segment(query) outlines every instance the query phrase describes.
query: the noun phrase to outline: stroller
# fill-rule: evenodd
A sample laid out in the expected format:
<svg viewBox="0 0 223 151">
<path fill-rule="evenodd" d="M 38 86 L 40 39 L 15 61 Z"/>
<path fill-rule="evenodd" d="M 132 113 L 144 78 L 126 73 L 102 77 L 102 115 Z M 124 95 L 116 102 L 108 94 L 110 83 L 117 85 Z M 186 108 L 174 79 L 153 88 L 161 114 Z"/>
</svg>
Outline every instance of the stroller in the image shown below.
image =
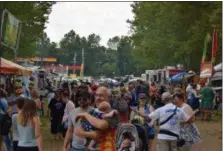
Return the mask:
<svg viewBox="0 0 223 151">
<path fill-rule="evenodd" d="M 119 124 L 118 129 L 116 135 L 116 151 L 147 151 L 148 146 L 147 143 L 147 135 L 146 130 L 141 124 L 135 123 L 133 124 Z M 123 142 L 124 142 L 125 138 L 127 138 L 131 140 L 131 147 L 123 149 L 120 149 Z"/>
<path fill-rule="evenodd" d="M 141 124 L 138 120 L 132 120 L 131 123 L 136 127 L 139 139 L 141 143 L 139 144 L 141 144 L 140 147 L 140 151 L 147 151 L 148 149 L 148 139 L 147 130 L 145 126 Z"/>
</svg>

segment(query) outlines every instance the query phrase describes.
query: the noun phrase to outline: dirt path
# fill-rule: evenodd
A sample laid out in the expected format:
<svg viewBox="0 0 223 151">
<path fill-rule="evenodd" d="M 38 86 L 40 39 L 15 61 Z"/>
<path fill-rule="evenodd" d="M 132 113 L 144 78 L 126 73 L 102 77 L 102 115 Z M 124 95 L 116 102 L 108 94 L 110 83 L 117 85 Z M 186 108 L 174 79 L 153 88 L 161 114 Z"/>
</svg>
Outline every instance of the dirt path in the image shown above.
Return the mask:
<svg viewBox="0 0 223 151">
<path fill-rule="evenodd" d="M 212 121 L 210 122 L 202 122 L 198 120 L 197 122 L 196 120 L 196 124 L 201 134 L 202 140 L 202 151 L 221 151 L 222 147 L 222 142 L 221 138 L 222 134 L 221 133 L 222 127 L 222 123 L 221 121 L 217 122 Z M 43 129 L 43 133 L 44 133 L 43 137 L 44 141 L 43 140 L 44 146 L 44 151 L 61 151 L 63 140 L 52 140 L 51 137 L 50 133 L 49 128 L 48 126 L 44 126 Z M 155 144 L 154 147 L 153 151 L 155 151 Z M 196 151 L 194 148 L 193 151 Z"/>
<path fill-rule="evenodd" d="M 222 149 L 222 137 L 221 139 L 222 133 L 222 122 L 205 122 L 197 121 L 196 124 L 198 127 L 201 134 L 203 147 L 203 151 L 221 151 Z"/>
</svg>

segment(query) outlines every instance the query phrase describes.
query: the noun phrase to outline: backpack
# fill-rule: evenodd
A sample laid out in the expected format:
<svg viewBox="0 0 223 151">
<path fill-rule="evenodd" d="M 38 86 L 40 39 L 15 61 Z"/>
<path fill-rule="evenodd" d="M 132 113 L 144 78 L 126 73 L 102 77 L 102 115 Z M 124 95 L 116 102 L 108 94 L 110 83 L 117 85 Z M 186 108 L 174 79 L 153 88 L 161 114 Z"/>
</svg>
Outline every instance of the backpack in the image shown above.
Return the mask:
<svg viewBox="0 0 223 151">
<path fill-rule="evenodd" d="M 12 125 L 12 121 L 11 118 L 5 110 L 4 110 L 1 100 L 0 101 L 0 135 L 1 135 L 5 136 L 9 134 L 10 129 Z"/>
</svg>

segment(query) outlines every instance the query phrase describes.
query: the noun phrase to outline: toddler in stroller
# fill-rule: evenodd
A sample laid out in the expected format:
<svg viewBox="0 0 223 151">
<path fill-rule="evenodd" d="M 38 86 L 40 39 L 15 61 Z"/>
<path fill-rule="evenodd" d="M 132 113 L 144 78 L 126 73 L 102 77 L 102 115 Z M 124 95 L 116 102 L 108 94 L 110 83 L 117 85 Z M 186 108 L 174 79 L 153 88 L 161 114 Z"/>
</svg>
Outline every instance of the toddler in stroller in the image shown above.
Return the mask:
<svg viewBox="0 0 223 151">
<path fill-rule="evenodd" d="M 97 118 L 102 119 L 108 117 L 112 117 L 114 113 L 115 114 L 118 114 L 118 111 L 114 110 L 112 110 L 110 104 L 106 102 L 101 102 L 98 107 L 98 109 L 93 110 L 91 114 Z M 84 130 L 87 131 L 92 131 L 96 130 L 96 128 L 92 126 L 89 122 L 84 119 L 81 120 L 81 125 Z M 96 148 L 94 146 L 96 145 L 96 141 L 95 140 L 91 140 L 88 147 L 89 150 L 96 150 Z M 76 121 L 78 120 L 77 118 Z"/>
<path fill-rule="evenodd" d="M 147 146 L 146 131 L 141 125 L 137 124 L 120 124 L 118 127 L 118 129 L 116 135 L 116 150 L 119 151 L 147 151 Z"/>
<path fill-rule="evenodd" d="M 135 146 L 134 139 L 131 133 L 132 132 L 126 132 L 122 134 L 124 139 L 121 145 L 121 146 L 118 151 L 135 151 Z"/>
</svg>

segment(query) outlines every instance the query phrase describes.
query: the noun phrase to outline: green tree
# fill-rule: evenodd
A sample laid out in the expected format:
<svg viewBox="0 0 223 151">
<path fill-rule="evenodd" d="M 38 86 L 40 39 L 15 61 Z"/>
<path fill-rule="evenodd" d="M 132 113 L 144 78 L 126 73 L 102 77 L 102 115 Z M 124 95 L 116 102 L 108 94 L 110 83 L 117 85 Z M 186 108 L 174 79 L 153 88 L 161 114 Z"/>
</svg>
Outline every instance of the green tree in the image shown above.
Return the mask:
<svg viewBox="0 0 223 151">
<path fill-rule="evenodd" d="M 38 47 L 37 43 L 39 40 L 43 35 L 46 23 L 47 23 L 49 16 L 50 12 L 51 14 L 53 4 L 55 4 L 55 2 L 9 2 L 4 1 L 6 2 L 0 2 L 0 9 L 6 9 L 9 11 L 17 18 L 22 22 L 22 29 L 21 34 L 18 51 L 18 56 L 22 57 L 26 57 L 30 56 L 37 51 L 38 51 Z M 7 49 L 9 48 L 4 48 L 4 54 L 9 57 L 13 56 L 12 50 Z"/>
<path fill-rule="evenodd" d="M 71 30 L 71 31 L 64 35 L 64 36 L 60 42 L 60 50 L 62 54 L 60 57 L 60 63 L 66 65 L 73 64 L 73 59 L 75 52 L 77 56 L 76 61 L 77 66 L 82 64 L 82 51 L 84 48 L 84 59 L 85 57 L 84 63 L 85 61 L 84 70 L 84 74 L 88 76 L 99 76 L 101 71 L 101 67 L 106 63 L 114 61 L 115 56 L 110 53 L 108 53 L 107 48 L 103 47 L 105 46 L 100 46 L 100 40 L 101 40 L 100 36 L 93 33 L 93 34 L 88 35 L 88 37 L 80 37 L 75 31 Z"/>
<path fill-rule="evenodd" d="M 113 76 L 115 73 L 116 68 L 116 64 L 114 63 L 107 63 L 103 64 L 102 68 L 101 66 L 102 74 L 108 77 L 113 77 Z"/>
<path fill-rule="evenodd" d="M 140 64 L 136 65 L 143 70 L 148 69 L 157 68 L 161 68 L 167 65 L 175 65 L 181 63 L 186 67 L 198 71 L 200 68 L 200 63 L 202 54 L 204 38 L 207 32 L 212 33 L 213 31 L 213 25 L 217 24 L 219 28 L 219 33 L 221 32 L 222 25 L 221 20 L 222 15 L 221 12 L 222 2 L 136 2 L 132 4 L 132 11 L 134 15 L 134 20 L 128 20 L 131 26 L 133 46 L 134 50 L 133 49 L 134 59 Z M 222 41 L 222 36 L 219 34 L 219 42 Z M 222 47 L 220 43 L 219 43 L 218 52 Z"/>
</svg>

